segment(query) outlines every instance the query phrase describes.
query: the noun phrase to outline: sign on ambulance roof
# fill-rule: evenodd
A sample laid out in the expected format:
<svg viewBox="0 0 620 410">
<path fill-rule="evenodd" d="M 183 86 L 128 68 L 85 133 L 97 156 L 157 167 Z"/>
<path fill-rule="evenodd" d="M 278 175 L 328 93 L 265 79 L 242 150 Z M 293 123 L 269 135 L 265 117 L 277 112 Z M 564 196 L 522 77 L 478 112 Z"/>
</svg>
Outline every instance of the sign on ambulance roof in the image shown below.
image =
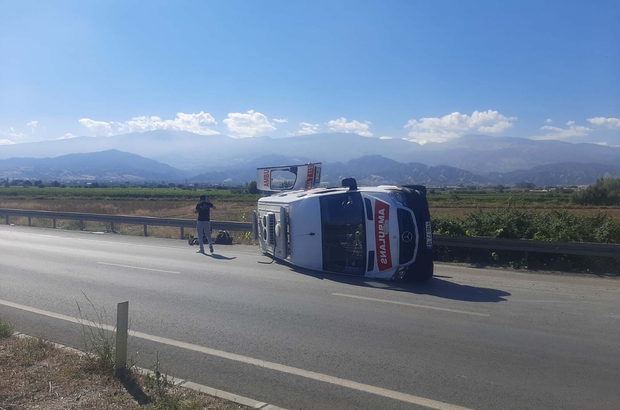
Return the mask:
<svg viewBox="0 0 620 410">
<path fill-rule="evenodd" d="M 322 163 L 309 163 L 309 164 L 262 168 L 257 168 L 257 188 L 262 191 L 269 191 L 274 192 L 292 190 L 308 190 L 318 187 L 320 183 Z M 295 179 L 291 185 L 283 188 L 280 182 L 274 182 L 274 175 L 280 172 L 288 172 L 293 175 Z"/>
</svg>

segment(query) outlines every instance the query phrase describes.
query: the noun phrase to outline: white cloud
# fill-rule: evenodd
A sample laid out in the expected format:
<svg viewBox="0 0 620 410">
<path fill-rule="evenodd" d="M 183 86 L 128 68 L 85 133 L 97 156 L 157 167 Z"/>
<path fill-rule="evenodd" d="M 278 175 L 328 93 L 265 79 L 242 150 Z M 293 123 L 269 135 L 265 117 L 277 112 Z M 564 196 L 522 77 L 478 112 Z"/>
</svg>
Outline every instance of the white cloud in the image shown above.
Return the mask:
<svg viewBox="0 0 620 410">
<path fill-rule="evenodd" d="M 617 148 L 620 148 L 620 145 L 612 145 L 607 142 L 594 142 L 594 144 L 605 146 Z"/>
<path fill-rule="evenodd" d="M 227 119 L 223 120 L 229 130 L 234 136 L 244 138 L 256 136 L 258 134 L 264 134 L 273 131 L 277 129 L 274 125 L 270 123 L 267 117 L 261 113 L 250 110 L 246 113 L 229 113 Z"/>
<path fill-rule="evenodd" d="M 387 136 L 381 136 L 380 139 L 383 140 L 391 140 L 395 138 L 388 136 Z"/>
<path fill-rule="evenodd" d="M 430 142 L 445 142 L 456 139 L 461 137 L 462 133 L 450 132 L 437 129 L 429 132 L 423 132 L 413 131 L 408 134 L 411 142 L 415 142 L 423 145 Z"/>
<path fill-rule="evenodd" d="M 93 132 L 97 136 L 110 136 L 116 134 L 112 129 L 112 125 L 116 123 L 111 123 L 100 121 L 96 121 L 89 118 L 83 118 L 77 121 Z"/>
<path fill-rule="evenodd" d="M 56 139 L 59 139 L 57 140 L 67 139 L 76 138 L 77 136 L 70 133 L 67 133 L 62 136 Z"/>
<path fill-rule="evenodd" d="M 38 125 L 38 121 L 31 121 L 26 124 L 26 126 L 30 127 L 32 133 L 34 134 L 36 129 Z"/>
<path fill-rule="evenodd" d="M 563 140 L 575 137 L 580 137 L 587 136 L 592 130 L 592 129 L 582 126 L 575 125 L 575 121 L 568 121 L 567 124 L 568 128 L 562 128 L 548 125 L 541 127 L 541 130 L 548 132 L 544 135 L 537 136 L 530 138 L 536 140 Z"/>
<path fill-rule="evenodd" d="M 553 120 L 549 118 L 544 121 L 548 124 L 549 124 L 553 122 Z"/>
<path fill-rule="evenodd" d="M 7 132 L 0 132 L 1 135 L 7 136 L 13 139 L 19 139 L 26 138 L 27 136 L 27 134 L 20 132 L 14 131 L 16 130 L 12 127 L 9 127 L 9 131 Z"/>
<path fill-rule="evenodd" d="M 286 119 L 278 119 L 274 118 L 273 121 L 277 123 L 286 123 L 289 121 Z"/>
<path fill-rule="evenodd" d="M 202 135 L 214 135 L 220 133 L 210 127 L 217 125 L 216 120 L 208 113 L 202 112 L 198 113 L 178 113 L 174 119 L 163 120 L 160 116 L 139 116 L 123 122 L 114 122 L 96 121 L 89 118 L 82 118 L 78 122 L 90 130 L 97 136 L 109 136 L 126 133 L 159 130 L 184 131 L 190 132 Z"/>
<path fill-rule="evenodd" d="M 123 124 L 127 132 L 146 131 L 162 129 L 166 130 L 183 131 L 191 132 L 202 135 L 213 135 L 219 133 L 209 127 L 217 125 L 216 120 L 208 113 L 202 112 L 189 114 L 183 113 L 177 113 L 176 118 L 167 120 L 163 120 L 159 117 L 155 116 L 148 117 L 144 116 L 135 117 Z"/>
<path fill-rule="evenodd" d="M 11 145 L 15 144 L 14 142 L 7 139 L 0 139 L 0 145 Z"/>
<path fill-rule="evenodd" d="M 347 122 L 346 118 L 342 117 L 341 118 L 334 120 L 329 121 L 327 124 L 329 127 L 330 131 L 336 132 L 353 133 L 363 136 L 368 137 L 372 137 L 373 135 L 369 130 L 369 126 L 372 122 L 366 121 L 363 123 L 354 120 L 350 122 Z"/>
<path fill-rule="evenodd" d="M 477 130 L 481 132 L 492 133 L 500 133 L 512 127 L 513 123 L 509 120 L 505 120 L 507 121 L 500 121 L 490 126 L 480 126 Z"/>
<path fill-rule="evenodd" d="M 491 110 L 482 112 L 474 111 L 471 116 L 457 112 L 446 115 L 440 118 L 436 117 L 432 118 L 422 118 L 418 120 L 411 120 L 403 127 L 412 129 L 408 135 L 412 141 L 422 144 L 430 142 L 444 142 L 458 138 L 465 133 L 473 130 L 486 133 L 500 133 L 512 127 L 517 119 L 516 117 L 506 117 L 498 112 Z"/>
<path fill-rule="evenodd" d="M 620 129 L 620 119 L 618 118 L 617 118 L 594 117 L 587 120 L 589 122 L 594 125 L 603 126 L 607 128 L 614 129 Z"/>
<path fill-rule="evenodd" d="M 318 124 L 313 124 L 305 122 L 302 122 L 298 124 L 301 128 L 297 133 L 297 135 L 308 135 L 317 134 L 320 130 L 320 125 Z"/>
</svg>

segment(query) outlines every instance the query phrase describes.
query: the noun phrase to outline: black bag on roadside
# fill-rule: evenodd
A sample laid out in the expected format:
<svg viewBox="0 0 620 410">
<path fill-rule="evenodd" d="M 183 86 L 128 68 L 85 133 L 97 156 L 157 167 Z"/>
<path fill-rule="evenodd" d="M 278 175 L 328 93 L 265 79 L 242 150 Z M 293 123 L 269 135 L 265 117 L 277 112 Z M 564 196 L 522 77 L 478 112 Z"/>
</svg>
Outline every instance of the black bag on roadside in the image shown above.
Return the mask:
<svg viewBox="0 0 620 410">
<path fill-rule="evenodd" d="M 215 244 L 231 245 L 233 244 L 233 240 L 228 231 L 220 231 L 217 236 L 215 240 Z"/>
</svg>

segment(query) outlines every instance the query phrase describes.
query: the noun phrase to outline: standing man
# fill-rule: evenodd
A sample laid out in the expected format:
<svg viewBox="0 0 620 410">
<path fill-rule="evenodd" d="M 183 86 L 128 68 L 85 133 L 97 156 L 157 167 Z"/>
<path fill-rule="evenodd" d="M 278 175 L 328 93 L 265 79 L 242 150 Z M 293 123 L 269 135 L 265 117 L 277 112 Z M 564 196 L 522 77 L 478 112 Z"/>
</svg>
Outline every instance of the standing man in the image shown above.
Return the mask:
<svg viewBox="0 0 620 410">
<path fill-rule="evenodd" d="M 207 200 L 206 195 L 200 195 L 200 202 L 196 206 L 195 211 L 198 215 L 197 224 L 197 231 L 198 239 L 200 247 L 199 253 L 204 253 L 204 245 L 203 236 L 206 236 L 208 240 L 210 252 L 212 253 L 214 252 L 212 244 L 211 234 L 210 213 L 211 208 L 215 209 L 215 206 L 211 202 Z"/>
</svg>

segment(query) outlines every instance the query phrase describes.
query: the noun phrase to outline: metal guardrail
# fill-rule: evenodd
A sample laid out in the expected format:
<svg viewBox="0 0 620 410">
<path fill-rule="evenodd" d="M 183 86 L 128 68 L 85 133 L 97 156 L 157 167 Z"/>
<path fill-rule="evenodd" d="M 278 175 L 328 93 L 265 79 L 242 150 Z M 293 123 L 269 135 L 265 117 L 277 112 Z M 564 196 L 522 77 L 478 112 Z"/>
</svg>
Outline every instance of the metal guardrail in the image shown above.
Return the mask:
<svg viewBox="0 0 620 410">
<path fill-rule="evenodd" d="M 80 230 L 84 229 L 84 221 L 109 223 L 112 232 L 115 232 L 115 224 L 143 225 L 144 231 L 144 235 L 148 236 L 147 226 L 163 226 L 176 227 L 180 228 L 180 238 L 185 239 L 184 228 L 196 228 L 196 220 L 190 219 L 145 217 L 114 215 L 82 213 L 43 211 L 4 209 L 0 209 L 0 216 L 4 216 L 5 224 L 9 224 L 11 216 L 28 218 L 28 226 L 32 226 L 32 218 L 52 219 L 53 223 L 53 228 L 56 228 L 57 220 L 76 220 L 80 222 Z M 250 232 L 252 231 L 252 224 L 244 222 L 236 222 L 212 221 L 211 226 L 213 230 L 220 230 Z"/>
<path fill-rule="evenodd" d="M 457 247 L 487 249 L 492 250 L 503 250 L 527 252 L 567 254 L 571 255 L 602 256 L 620 258 L 620 244 L 593 243 L 585 242 L 555 242 L 539 241 L 524 239 L 510 239 L 483 237 L 455 237 L 439 235 L 433 235 L 434 244 L 449 247 Z"/>
<path fill-rule="evenodd" d="M 551 242 L 520 239 L 503 239 L 484 237 L 455 237 L 439 235 L 433 235 L 434 245 L 453 247 L 476 248 L 494 250 L 505 250 L 526 252 L 553 253 L 592 256 L 603 256 L 620 258 L 620 244 L 585 243 L 579 242 Z M 83 229 L 83 221 L 91 221 L 109 223 L 114 233 L 114 224 L 120 224 L 143 225 L 145 237 L 148 233 L 147 226 L 161 226 L 180 227 L 181 239 L 185 239 L 184 228 L 195 228 L 196 221 L 191 219 L 142 217 L 130 216 L 81 213 L 4 209 L 0 209 L 0 216 L 4 216 L 6 224 L 9 224 L 9 216 L 28 217 L 28 225 L 31 226 L 31 218 L 53 219 L 53 228 L 56 228 L 56 220 L 80 220 L 80 229 Z M 233 222 L 211 221 L 212 228 L 217 230 L 252 232 L 252 224 L 245 222 Z"/>
</svg>

